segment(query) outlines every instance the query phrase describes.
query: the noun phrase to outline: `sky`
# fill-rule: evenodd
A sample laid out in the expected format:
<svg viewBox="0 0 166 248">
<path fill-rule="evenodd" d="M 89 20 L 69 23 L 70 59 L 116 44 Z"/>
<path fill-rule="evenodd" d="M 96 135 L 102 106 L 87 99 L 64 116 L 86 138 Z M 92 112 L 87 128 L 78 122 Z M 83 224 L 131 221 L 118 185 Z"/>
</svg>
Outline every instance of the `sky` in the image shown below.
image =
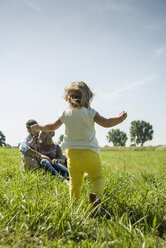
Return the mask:
<svg viewBox="0 0 166 248">
<path fill-rule="evenodd" d="M 35 119 L 41 124 L 51 123 L 56 120 L 68 105 L 63 98 L 65 87 L 72 82 L 81 80 L 88 84 L 95 95 L 92 102 L 91 107 L 97 110 L 99 114 L 107 118 L 114 117 L 124 110 L 128 112 L 128 118 L 122 123 L 113 128 L 126 132 L 128 136 L 127 146 L 131 145 L 129 133 L 131 122 L 135 120 L 143 120 L 148 122 L 153 126 L 154 132 L 153 140 L 145 143 L 145 145 L 162 145 L 166 144 L 166 53 L 166 0 L 51 0 L 0 0 L 0 129 L 6 137 L 6 143 L 14 146 L 21 142 L 27 135 L 25 124 L 28 119 Z M 97 138 L 100 146 L 111 145 L 105 137 L 112 128 L 104 128 L 95 124 Z M 64 133 L 64 125 L 56 131 L 55 141 L 58 141 L 59 136 Z"/>
</svg>

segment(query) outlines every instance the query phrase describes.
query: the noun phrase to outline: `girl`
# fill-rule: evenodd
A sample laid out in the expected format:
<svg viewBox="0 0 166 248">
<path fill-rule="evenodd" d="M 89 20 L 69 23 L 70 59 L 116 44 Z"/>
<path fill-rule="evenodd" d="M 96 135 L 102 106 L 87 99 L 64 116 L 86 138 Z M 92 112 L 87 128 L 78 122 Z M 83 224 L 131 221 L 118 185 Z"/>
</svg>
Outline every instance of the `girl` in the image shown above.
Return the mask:
<svg viewBox="0 0 166 248">
<path fill-rule="evenodd" d="M 67 149 L 68 159 L 68 166 L 70 178 L 70 198 L 71 200 L 80 198 L 80 193 L 83 181 L 83 177 L 85 172 L 89 175 L 91 181 L 92 187 L 92 193 L 89 197 L 89 203 L 96 205 L 100 203 L 103 196 L 104 186 L 104 180 L 102 172 L 101 164 L 99 156 L 99 150 L 98 143 L 95 136 L 95 131 L 94 124 L 95 122 L 100 125 L 104 127 L 111 127 L 116 125 L 120 123 L 126 119 L 127 113 L 123 111 L 118 117 L 110 118 L 107 119 L 103 117 L 95 110 L 90 107 L 90 103 L 94 94 L 84 82 L 78 81 L 79 82 L 74 82 L 65 88 L 65 94 L 64 98 L 69 104 L 69 108 L 66 109 L 62 114 L 54 123 L 45 125 L 39 125 L 37 124 L 32 127 L 32 131 L 53 131 L 57 129 L 64 123 L 65 125 L 65 129 L 64 142 L 63 147 Z"/>
</svg>

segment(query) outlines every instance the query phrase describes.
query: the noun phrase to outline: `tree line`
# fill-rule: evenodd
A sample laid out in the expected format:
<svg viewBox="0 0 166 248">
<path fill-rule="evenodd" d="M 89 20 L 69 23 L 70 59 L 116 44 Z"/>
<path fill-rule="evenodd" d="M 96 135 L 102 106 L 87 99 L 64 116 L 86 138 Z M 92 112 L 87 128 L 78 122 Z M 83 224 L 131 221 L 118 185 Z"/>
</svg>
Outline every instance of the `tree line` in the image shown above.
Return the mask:
<svg viewBox="0 0 166 248">
<path fill-rule="evenodd" d="M 0 132 L 0 146 L 6 146 L 6 142 L 4 141 L 6 141 L 6 137 L 5 136 L 2 132 L 1 130 Z"/>
<path fill-rule="evenodd" d="M 138 145 L 143 146 L 145 142 L 149 141 L 153 139 L 153 132 L 154 134 L 153 128 L 151 124 L 145 121 L 140 121 L 139 120 L 131 122 L 130 131 L 130 141 L 132 142 L 131 146 L 135 146 Z M 109 131 L 107 136 L 106 137 L 108 141 L 108 142 L 112 142 L 114 146 L 125 146 L 128 139 L 127 134 L 119 129 L 111 129 L 113 130 Z"/>
<path fill-rule="evenodd" d="M 151 124 L 145 121 L 136 120 L 138 121 L 133 121 L 131 122 L 130 131 L 130 141 L 132 142 L 131 146 L 135 146 L 138 145 L 143 146 L 145 142 L 146 142 L 153 139 L 153 132 L 154 134 L 153 128 Z M 114 146 L 125 146 L 128 139 L 127 134 L 119 129 L 113 129 L 109 131 L 107 136 L 106 137 L 109 143 L 112 142 Z M 6 139 L 5 135 L 0 130 L 0 146 L 6 146 L 6 142 L 5 144 Z M 60 135 L 59 139 L 58 140 L 58 144 L 60 144 L 63 142 L 64 136 L 65 135 Z"/>
</svg>

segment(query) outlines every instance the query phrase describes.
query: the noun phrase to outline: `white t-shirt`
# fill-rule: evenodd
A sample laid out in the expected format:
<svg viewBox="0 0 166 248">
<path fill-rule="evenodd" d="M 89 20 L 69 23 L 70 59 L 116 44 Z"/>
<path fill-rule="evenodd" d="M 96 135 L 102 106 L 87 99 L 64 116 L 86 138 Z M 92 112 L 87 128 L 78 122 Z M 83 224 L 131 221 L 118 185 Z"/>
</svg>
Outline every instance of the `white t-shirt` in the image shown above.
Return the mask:
<svg viewBox="0 0 166 248">
<path fill-rule="evenodd" d="M 64 111 L 60 117 L 61 123 L 62 121 L 65 125 L 65 132 L 64 139 L 63 148 L 84 149 L 89 149 L 97 153 L 99 153 L 99 149 L 97 140 L 95 136 L 96 132 L 94 126 L 94 117 L 97 112 L 97 111 L 91 108 L 88 109 L 84 107 L 80 108 L 69 108 Z"/>
</svg>

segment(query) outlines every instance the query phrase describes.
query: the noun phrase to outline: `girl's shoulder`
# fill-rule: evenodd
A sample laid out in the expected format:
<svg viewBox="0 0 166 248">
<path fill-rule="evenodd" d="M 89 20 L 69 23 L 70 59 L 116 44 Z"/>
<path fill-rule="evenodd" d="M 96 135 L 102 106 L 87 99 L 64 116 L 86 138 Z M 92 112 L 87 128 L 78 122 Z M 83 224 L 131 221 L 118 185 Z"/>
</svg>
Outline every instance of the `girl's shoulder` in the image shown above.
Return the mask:
<svg viewBox="0 0 166 248">
<path fill-rule="evenodd" d="M 64 109 L 60 114 L 60 117 L 67 115 L 70 111 L 71 112 L 70 108 L 68 108 Z"/>
<path fill-rule="evenodd" d="M 94 117 L 96 115 L 97 111 L 95 109 L 91 108 L 89 108 L 89 110 L 90 114 Z"/>
</svg>

